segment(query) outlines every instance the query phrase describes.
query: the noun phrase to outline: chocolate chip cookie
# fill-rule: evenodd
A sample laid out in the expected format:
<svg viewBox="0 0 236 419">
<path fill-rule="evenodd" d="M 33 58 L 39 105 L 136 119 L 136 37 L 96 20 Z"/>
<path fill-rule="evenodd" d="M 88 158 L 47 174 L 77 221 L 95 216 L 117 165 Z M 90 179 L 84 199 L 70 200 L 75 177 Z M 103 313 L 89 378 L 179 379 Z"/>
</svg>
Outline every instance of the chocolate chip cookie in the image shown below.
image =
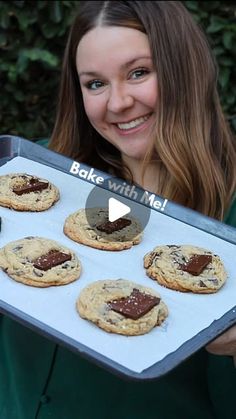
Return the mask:
<svg viewBox="0 0 236 419">
<path fill-rule="evenodd" d="M 138 220 L 132 217 L 119 218 L 119 219 L 111 223 L 108 219 L 108 210 L 104 208 L 91 208 L 87 209 L 81 209 L 67 217 L 64 224 L 64 233 L 73 240 L 83 244 L 97 249 L 115 251 L 127 249 L 141 242 L 142 235 L 142 227 Z"/>
<path fill-rule="evenodd" d="M 47 180 L 39 178 L 35 176 L 24 173 L 15 173 L 6 175 L 0 176 L 0 205 L 9 208 L 20 211 L 43 211 L 49 209 L 57 200 L 58 202 L 60 196 L 58 188 Z"/>
<path fill-rule="evenodd" d="M 36 287 L 48 287 L 54 285 L 63 285 L 74 281 L 80 277 L 81 269 L 81 264 L 74 252 L 55 241 L 39 237 L 25 237 L 25 238 L 11 242 L 4 246 L 0 251 L 0 266 L 10 277 L 19 282 Z"/>
<path fill-rule="evenodd" d="M 222 261 L 219 256 L 206 249 L 189 245 L 166 245 L 164 246 L 159 246 L 154 248 L 154 250 L 146 254 L 144 258 L 144 267 L 148 276 L 158 281 L 158 283 L 174 290 L 186 292 L 191 291 L 195 293 L 212 293 L 216 292 L 222 287 L 226 280 L 227 275 Z"/>
<path fill-rule="evenodd" d="M 123 279 L 116 280 L 101 280 L 90 284 L 82 290 L 77 300 L 76 305 L 78 311 L 81 317 L 94 323 L 105 331 L 129 336 L 136 335 L 141 335 L 147 333 L 156 326 L 160 325 L 168 315 L 168 309 L 158 293 L 150 288 L 145 287 L 133 282 Z"/>
</svg>

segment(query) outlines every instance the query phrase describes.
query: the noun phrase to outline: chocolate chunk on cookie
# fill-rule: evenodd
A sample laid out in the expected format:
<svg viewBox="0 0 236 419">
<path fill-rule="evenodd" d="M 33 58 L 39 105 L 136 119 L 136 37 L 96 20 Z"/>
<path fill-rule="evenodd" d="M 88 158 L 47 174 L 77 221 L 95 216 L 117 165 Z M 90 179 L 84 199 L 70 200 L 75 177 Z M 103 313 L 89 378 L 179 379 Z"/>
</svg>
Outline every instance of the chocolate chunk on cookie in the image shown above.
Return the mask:
<svg viewBox="0 0 236 419">
<path fill-rule="evenodd" d="M 33 266 L 38 269 L 46 271 L 51 268 L 60 265 L 65 262 L 69 260 L 71 260 L 71 254 L 67 254 L 53 249 L 48 252 L 48 253 L 41 256 L 35 260 L 33 262 Z"/>
<path fill-rule="evenodd" d="M 126 317 L 134 320 L 138 319 L 151 310 L 155 306 L 160 303 L 160 298 L 147 294 L 141 293 L 138 289 L 134 288 L 129 297 L 122 298 L 108 302 L 110 308 L 118 313 L 122 314 Z"/>
<path fill-rule="evenodd" d="M 108 234 L 112 234 L 113 232 L 122 230 L 123 229 L 131 224 L 131 220 L 130 219 L 120 218 L 119 219 L 113 222 L 107 221 L 103 222 L 103 223 L 96 226 L 96 228 L 100 231 L 102 231 Z"/>
<path fill-rule="evenodd" d="M 206 268 L 211 261 L 212 263 L 212 257 L 211 255 L 203 254 L 201 255 L 193 255 L 189 260 L 187 263 L 183 264 L 180 265 L 180 269 L 193 275 L 197 276 L 201 274 L 203 272 L 204 268 Z"/>
<path fill-rule="evenodd" d="M 13 187 L 13 192 L 18 195 L 23 195 L 23 194 L 37 191 L 41 191 L 48 188 L 49 184 L 50 183 L 41 181 L 37 178 L 32 177 L 28 179 L 27 179 L 25 183 L 24 183 L 20 186 Z"/>
</svg>

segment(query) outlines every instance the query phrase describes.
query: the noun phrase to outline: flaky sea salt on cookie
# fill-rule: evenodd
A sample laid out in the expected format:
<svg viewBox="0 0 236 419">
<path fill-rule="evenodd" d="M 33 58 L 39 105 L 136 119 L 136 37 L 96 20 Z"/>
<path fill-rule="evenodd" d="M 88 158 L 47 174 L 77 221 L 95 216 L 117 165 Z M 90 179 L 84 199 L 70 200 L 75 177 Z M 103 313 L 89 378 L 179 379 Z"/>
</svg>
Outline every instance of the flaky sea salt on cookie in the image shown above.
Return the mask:
<svg viewBox="0 0 236 419">
<path fill-rule="evenodd" d="M 92 283 L 82 290 L 77 300 L 76 304 L 77 310 L 82 318 L 87 319 L 106 331 L 129 336 L 136 335 L 141 335 L 147 333 L 156 326 L 160 325 L 168 315 L 168 309 L 158 293 L 152 289 L 124 279 L 116 280 L 103 280 Z"/>
<path fill-rule="evenodd" d="M 87 209 L 81 209 L 67 217 L 64 224 L 64 233 L 73 240 L 80 243 L 97 249 L 104 250 L 117 251 L 127 249 L 141 242 L 142 235 L 142 227 L 138 220 L 132 217 L 121 218 L 114 222 L 108 221 L 108 210 L 104 208 L 91 208 Z"/>
<path fill-rule="evenodd" d="M 195 293 L 212 293 L 216 292 L 222 287 L 226 280 L 227 276 L 223 263 L 219 256 L 206 249 L 189 245 L 165 245 L 165 246 L 156 246 L 153 251 L 146 254 L 144 258 L 144 267 L 148 276 L 156 280 L 159 284 L 171 289 L 184 292 L 191 291 Z"/>
<path fill-rule="evenodd" d="M 60 196 L 58 188 L 47 180 L 31 175 L 24 173 L 14 173 L 11 174 L 0 176 L 0 205 L 9 208 L 20 211 L 42 211 L 46 210 L 59 200 Z"/>
<path fill-rule="evenodd" d="M 55 241 L 39 237 L 24 237 L 26 238 L 11 242 L 4 246 L 0 251 L 0 267 L 12 278 L 18 282 L 37 287 L 47 287 L 55 285 L 62 285 L 70 283 L 79 278 L 81 273 L 81 264 L 74 252 Z"/>
</svg>

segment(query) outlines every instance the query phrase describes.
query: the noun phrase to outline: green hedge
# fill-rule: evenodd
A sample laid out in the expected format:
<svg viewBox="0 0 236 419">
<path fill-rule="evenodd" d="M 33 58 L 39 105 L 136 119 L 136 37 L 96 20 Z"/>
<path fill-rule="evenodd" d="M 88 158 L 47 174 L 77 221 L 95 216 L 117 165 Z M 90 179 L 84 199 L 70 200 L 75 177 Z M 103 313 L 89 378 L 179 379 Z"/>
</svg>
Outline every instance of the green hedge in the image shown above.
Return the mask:
<svg viewBox="0 0 236 419">
<path fill-rule="evenodd" d="M 69 27 L 80 1 L 0 1 L 0 86 L 1 90 L 0 111 L 0 134 L 6 133 L 25 137 L 30 139 L 49 136 L 52 129 L 55 116 L 55 111 L 62 58 Z M 233 81 L 234 76 L 236 44 L 236 27 L 235 18 L 236 10 L 233 2 L 207 1 L 183 1 L 185 5 L 205 30 L 209 38 L 219 66 L 219 90 L 223 107 L 232 127 L 236 130 L 236 85 Z"/>
</svg>

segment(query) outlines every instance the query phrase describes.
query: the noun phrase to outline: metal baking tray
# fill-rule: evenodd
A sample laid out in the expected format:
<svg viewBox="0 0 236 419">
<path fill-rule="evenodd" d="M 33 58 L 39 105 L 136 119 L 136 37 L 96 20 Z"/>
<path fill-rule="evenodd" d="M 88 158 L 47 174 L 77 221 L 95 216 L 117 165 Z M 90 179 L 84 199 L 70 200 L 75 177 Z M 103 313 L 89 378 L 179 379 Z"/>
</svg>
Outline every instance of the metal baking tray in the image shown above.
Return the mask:
<svg viewBox="0 0 236 419">
<path fill-rule="evenodd" d="M 202 328 L 193 336 L 182 343 L 173 351 L 169 353 L 157 362 L 151 360 L 151 365 L 139 371 L 129 367 L 129 362 L 124 364 L 85 344 L 79 338 L 74 339 L 59 328 L 51 326 L 39 317 L 34 317 L 34 313 L 30 314 L 21 310 L 5 299 L 0 299 L 0 312 L 56 342 L 63 345 L 89 360 L 117 375 L 130 380 L 151 380 L 156 379 L 167 373 L 210 341 L 236 323 L 236 313 L 235 298 L 232 297 L 232 302 L 230 307 L 210 322 L 207 326 Z M 227 254 L 227 245 L 231 252 L 236 249 L 236 229 L 169 201 L 161 215 L 167 225 L 173 220 L 183 228 L 190 228 L 195 232 L 209 235 L 210 240 L 215 240 L 223 246 Z M 77 179 L 77 175 L 70 172 L 73 162 L 68 158 L 47 149 L 33 142 L 19 137 L 4 135 L 0 137 L 0 167 L 17 157 L 21 157 L 32 161 L 32 174 L 34 161 L 47 167 L 55 169 L 60 173 L 65 173 L 70 176 Z M 140 338 L 112 337 L 99 329 L 99 333 L 108 335 L 108 343 L 122 345 L 122 338 L 128 348 L 133 351 L 132 340 Z M 155 283 L 150 281 L 145 285 L 156 289 L 159 293 L 173 296 L 181 293 L 159 287 L 158 290 Z M 105 270 L 107 266 L 107 252 L 93 250 L 92 253 L 97 252 Z M 7 236 L 7 232 L 4 228 L 4 217 L 1 213 L 12 210 L 4 209 L 2 212 L 0 206 L 0 216 L 2 216 L 2 224 L 3 230 L 0 234 Z M 83 179 L 83 183 L 90 190 L 93 182 Z M 96 173 L 106 179 L 108 175 L 96 169 Z M 232 267 L 231 277 L 235 280 L 236 270 Z M 188 293 L 183 296 L 186 300 L 194 297 Z M 91 334 L 98 328 L 92 326 L 88 329 Z M 88 171 L 92 169 L 83 163 L 81 166 Z M 159 202 L 164 203 L 163 197 L 155 196 Z M 159 209 L 151 208 L 152 213 L 160 213 Z M 129 254 L 134 258 L 135 249 Z M 146 335 L 143 336 L 140 341 L 142 345 Z M 119 252 L 115 252 L 117 259 L 119 261 Z M 151 205 L 143 203 L 142 205 L 149 207 Z M 18 212 L 12 212 L 16 218 Z M 0 272 L 0 278 L 2 283 L 1 275 L 7 275 Z M 100 188 L 107 188 L 101 184 Z M 122 184 L 122 180 L 116 179 Z M 232 288 L 232 293 L 236 289 Z"/>
</svg>

